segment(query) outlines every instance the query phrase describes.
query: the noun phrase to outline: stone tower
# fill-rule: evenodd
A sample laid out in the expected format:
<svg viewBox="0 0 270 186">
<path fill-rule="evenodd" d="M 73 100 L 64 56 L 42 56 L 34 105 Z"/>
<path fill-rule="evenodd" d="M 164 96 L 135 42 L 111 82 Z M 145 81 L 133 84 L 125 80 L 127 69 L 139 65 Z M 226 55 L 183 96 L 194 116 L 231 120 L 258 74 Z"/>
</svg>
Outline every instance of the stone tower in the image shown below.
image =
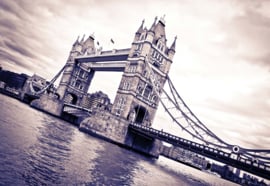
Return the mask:
<svg viewBox="0 0 270 186">
<path fill-rule="evenodd" d="M 75 104 L 76 105 L 80 105 L 81 101 L 83 97 L 87 92 L 90 85 L 90 83 L 94 75 L 94 71 L 93 71 L 87 67 L 87 64 L 81 63 L 77 63 L 76 61 L 76 57 L 81 56 L 86 54 L 88 55 L 94 53 L 95 53 L 96 49 L 95 48 L 94 37 L 95 36 L 91 35 L 84 41 L 84 36 L 79 42 L 79 36 L 78 38 L 73 45 L 69 55 L 58 89 L 57 87 L 57 92 L 59 96 L 60 100 L 62 100 L 67 103 Z"/>
<path fill-rule="evenodd" d="M 165 31 L 165 22 L 163 18 L 157 21 L 157 17 L 149 30 L 144 26 L 144 20 L 136 33 L 130 50 L 128 59 L 115 99 L 112 109 L 112 113 L 118 116 L 130 120 L 128 121 L 139 123 L 146 126 L 151 126 L 159 103 L 159 99 L 157 93 L 161 91 L 167 79 L 167 75 L 169 71 L 175 51 L 175 47 L 176 37 L 175 39 L 170 47 L 167 46 L 167 41 Z M 158 82 L 154 87 L 151 82 L 150 73 Z M 148 66 L 151 66 L 151 73 L 150 72 Z M 147 62 L 150 65 L 146 65 Z"/>
</svg>

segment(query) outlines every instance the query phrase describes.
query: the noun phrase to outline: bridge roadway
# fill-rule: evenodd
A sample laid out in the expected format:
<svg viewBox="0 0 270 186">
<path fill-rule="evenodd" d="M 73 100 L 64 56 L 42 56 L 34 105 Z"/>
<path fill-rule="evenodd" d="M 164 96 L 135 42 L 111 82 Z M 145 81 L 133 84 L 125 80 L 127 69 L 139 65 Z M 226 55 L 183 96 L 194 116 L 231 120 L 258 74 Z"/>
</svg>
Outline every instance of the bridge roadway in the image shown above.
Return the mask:
<svg viewBox="0 0 270 186">
<path fill-rule="evenodd" d="M 261 177 L 266 179 L 270 179 L 270 166 L 265 165 L 257 162 L 253 162 L 250 160 L 239 157 L 237 158 L 236 159 L 233 153 L 229 153 L 219 150 L 191 141 L 185 139 L 168 133 L 151 128 L 134 123 L 131 123 L 129 126 L 130 129 L 139 134 L 143 134 L 149 137 L 160 140 L 179 147 L 201 155 L 217 161 L 240 169 Z"/>
</svg>

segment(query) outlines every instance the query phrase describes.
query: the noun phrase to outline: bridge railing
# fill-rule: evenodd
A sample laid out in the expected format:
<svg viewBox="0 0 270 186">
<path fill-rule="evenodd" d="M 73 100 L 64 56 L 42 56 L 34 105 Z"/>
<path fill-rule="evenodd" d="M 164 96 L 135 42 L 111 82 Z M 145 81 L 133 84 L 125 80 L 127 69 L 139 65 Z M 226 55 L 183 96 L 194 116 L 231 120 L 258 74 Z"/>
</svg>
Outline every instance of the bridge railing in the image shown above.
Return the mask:
<svg viewBox="0 0 270 186">
<path fill-rule="evenodd" d="M 93 111 L 91 110 L 86 108 L 76 105 L 68 103 L 64 103 L 63 111 L 68 111 L 70 107 L 71 108 L 72 108 L 84 111 L 91 113 Z"/>
</svg>

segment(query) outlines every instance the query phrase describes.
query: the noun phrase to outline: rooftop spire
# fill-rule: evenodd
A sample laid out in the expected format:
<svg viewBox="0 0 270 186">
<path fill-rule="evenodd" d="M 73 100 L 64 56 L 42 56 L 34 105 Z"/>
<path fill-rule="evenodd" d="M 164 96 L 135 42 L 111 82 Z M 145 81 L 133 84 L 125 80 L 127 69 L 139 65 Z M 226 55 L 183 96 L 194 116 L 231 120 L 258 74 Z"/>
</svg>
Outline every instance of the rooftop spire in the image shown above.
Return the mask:
<svg viewBox="0 0 270 186">
<path fill-rule="evenodd" d="M 165 17 L 166 15 L 164 13 L 163 17 L 161 17 L 159 21 L 164 25 L 165 25 Z"/>
<path fill-rule="evenodd" d="M 74 42 L 73 46 L 79 43 L 79 37 L 81 36 L 78 36 L 76 41 Z"/>
<path fill-rule="evenodd" d="M 154 31 L 155 25 L 156 25 L 157 17 L 158 16 L 156 16 L 154 21 L 150 29 L 152 31 Z"/>
<path fill-rule="evenodd" d="M 141 25 L 137 31 L 136 33 L 142 33 L 143 29 L 143 27 L 145 20 L 143 18 Z"/>
<path fill-rule="evenodd" d="M 94 32 L 88 36 L 90 37 L 88 38 L 91 38 L 93 41 L 95 38 Z"/>
<path fill-rule="evenodd" d="M 85 34 L 84 34 L 80 42 L 81 44 L 84 40 Z"/>
<path fill-rule="evenodd" d="M 175 53 L 176 44 L 177 36 L 175 36 L 174 42 L 172 44 L 170 48 L 171 51 L 172 49 Z"/>
</svg>

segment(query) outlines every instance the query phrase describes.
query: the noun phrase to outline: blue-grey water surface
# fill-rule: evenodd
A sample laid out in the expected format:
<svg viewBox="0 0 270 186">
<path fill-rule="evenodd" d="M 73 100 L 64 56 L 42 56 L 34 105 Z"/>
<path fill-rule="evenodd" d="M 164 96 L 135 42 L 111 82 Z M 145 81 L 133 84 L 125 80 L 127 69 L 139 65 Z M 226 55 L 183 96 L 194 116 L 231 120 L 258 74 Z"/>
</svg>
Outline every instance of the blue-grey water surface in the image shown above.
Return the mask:
<svg viewBox="0 0 270 186">
<path fill-rule="evenodd" d="M 0 112 L 0 185 L 153 185 L 157 186 L 162 185 L 230 185 L 231 183 L 214 176 L 191 168 L 161 157 L 157 160 L 150 159 L 142 155 L 80 132 L 77 127 L 59 119 L 36 110 L 27 105 L 7 96 L 0 94 L 0 101 L 1 105 Z"/>
</svg>

